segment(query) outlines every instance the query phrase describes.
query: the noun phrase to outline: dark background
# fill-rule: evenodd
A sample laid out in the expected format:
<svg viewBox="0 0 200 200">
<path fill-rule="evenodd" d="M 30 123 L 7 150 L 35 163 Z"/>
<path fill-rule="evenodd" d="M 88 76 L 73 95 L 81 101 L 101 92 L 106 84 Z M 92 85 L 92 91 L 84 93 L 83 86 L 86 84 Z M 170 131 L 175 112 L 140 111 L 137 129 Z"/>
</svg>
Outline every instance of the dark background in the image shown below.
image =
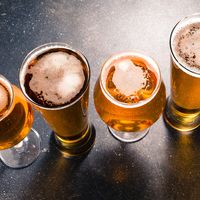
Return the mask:
<svg viewBox="0 0 200 200">
<path fill-rule="evenodd" d="M 196 0 L 178 0 L 174 1 L 162 0 L 103 0 L 73 0 L 41 1 L 37 0 L 29 1 L 8 1 L 0 1 L 0 73 L 7 77 L 12 83 L 19 85 L 18 78 L 19 67 L 27 53 L 35 47 L 44 43 L 56 41 L 68 43 L 73 47 L 80 50 L 88 58 L 92 72 L 90 96 L 90 118 L 96 130 L 96 144 L 86 158 L 78 160 L 69 160 L 62 157 L 56 150 L 50 138 L 51 131 L 44 122 L 40 115 L 36 112 L 34 127 L 40 134 L 42 138 L 42 152 L 37 161 L 27 168 L 18 170 L 11 169 L 0 163 L 0 200 L 18 200 L 35 199 L 39 200 L 50 199 L 85 200 L 90 199 L 94 200 L 155 199 L 200 199 L 200 131 L 190 135 L 185 135 L 168 130 L 164 124 L 162 117 L 154 124 L 149 133 L 143 140 L 132 144 L 123 144 L 113 138 L 95 111 L 92 95 L 95 82 L 99 74 L 102 63 L 112 54 L 120 51 L 137 49 L 145 52 L 156 60 L 160 66 L 166 87 L 169 95 L 169 77 L 170 73 L 169 66 L 169 51 L 168 42 L 170 32 L 179 19 L 185 16 L 199 11 L 200 1 Z"/>
</svg>

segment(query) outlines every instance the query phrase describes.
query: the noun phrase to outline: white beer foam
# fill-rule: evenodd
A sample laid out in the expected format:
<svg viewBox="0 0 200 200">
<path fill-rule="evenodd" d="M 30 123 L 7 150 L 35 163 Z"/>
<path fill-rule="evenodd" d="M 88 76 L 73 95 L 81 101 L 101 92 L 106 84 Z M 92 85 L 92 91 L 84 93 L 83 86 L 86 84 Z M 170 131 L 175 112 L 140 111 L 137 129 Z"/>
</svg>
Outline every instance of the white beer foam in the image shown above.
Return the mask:
<svg viewBox="0 0 200 200">
<path fill-rule="evenodd" d="M 1 84 L 0 82 L 0 113 L 2 111 L 7 107 L 9 103 L 9 99 L 7 90 L 1 85 Z"/>
<path fill-rule="evenodd" d="M 131 95 L 136 92 L 143 88 L 146 83 L 147 79 L 146 81 L 145 75 L 141 67 L 137 67 L 131 60 L 122 60 L 115 64 L 115 71 L 113 75 L 113 79 L 112 80 L 118 90 L 123 94 L 127 96 Z"/>
<path fill-rule="evenodd" d="M 27 69 L 27 73 L 29 73 L 33 75 L 30 81 L 29 85 L 31 90 L 36 93 L 42 93 L 42 97 L 47 101 L 51 101 L 53 103 L 57 105 L 64 104 L 68 102 L 78 94 L 82 88 L 85 80 L 85 78 L 82 65 L 79 59 L 74 56 L 69 54 L 65 52 L 54 52 L 43 56 L 34 66 L 29 69 Z"/>
<path fill-rule="evenodd" d="M 198 21 L 197 23 L 187 24 L 185 24 L 185 26 L 180 28 L 176 34 L 173 41 L 172 42 L 173 48 L 175 55 L 181 64 L 190 70 L 196 73 L 200 74 L 200 24 Z"/>
</svg>

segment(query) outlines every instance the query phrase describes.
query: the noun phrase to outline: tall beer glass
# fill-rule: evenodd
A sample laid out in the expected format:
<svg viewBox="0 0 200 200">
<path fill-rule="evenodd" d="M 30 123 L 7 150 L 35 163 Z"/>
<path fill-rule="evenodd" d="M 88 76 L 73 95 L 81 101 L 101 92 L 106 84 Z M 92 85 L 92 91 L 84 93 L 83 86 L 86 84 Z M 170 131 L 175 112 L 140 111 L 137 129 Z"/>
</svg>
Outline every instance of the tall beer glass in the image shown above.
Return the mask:
<svg viewBox="0 0 200 200">
<path fill-rule="evenodd" d="M 164 116 L 166 122 L 172 127 L 180 131 L 188 131 L 192 130 L 196 128 L 200 125 L 200 14 L 195 14 L 185 18 L 176 24 L 171 33 L 170 38 L 171 66 L 171 94 L 168 100 Z"/>
<path fill-rule="evenodd" d="M 143 54 L 136 52 L 123 52 L 110 57 L 103 65 L 99 78 L 96 83 L 94 91 L 94 101 L 96 109 L 100 117 L 107 125 L 112 135 L 119 140 L 123 142 L 134 142 L 143 138 L 148 132 L 151 125 L 158 119 L 162 112 L 165 105 L 165 87 L 163 83 L 158 65 L 152 58 Z"/>
<path fill-rule="evenodd" d="M 54 132 L 57 146 L 64 155 L 66 157 L 72 157 L 80 155 L 89 151 L 94 143 L 94 135 L 91 130 L 88 121 L 88 98 L 89 92 L 90 70 L 89 65 L 85 57 L 79 52 L 73 49 L 66 44 L 60 43 L 50 43 L 38 47 L 28 54 L 22 64 L 20 71 L 20 83 L 22 91 L 26 97 L 36 108 L 42 115 Z"/>
<path fill-rule="evenodd" d="M 0 75 L 0 157 L 4 164 L 10 167 L 14 168 L 18 168 L 25 167 L 29 165 L 34 161 L 35 161 L 38 156 L 40 152 L 40 137 L 38 133 L 33 129 L 31 129 L 33 121 L 34 116 L 31 107 L 27 102 L 20 90 L 16 86 L 11 84 L 6 78 Z"/>
</svg>

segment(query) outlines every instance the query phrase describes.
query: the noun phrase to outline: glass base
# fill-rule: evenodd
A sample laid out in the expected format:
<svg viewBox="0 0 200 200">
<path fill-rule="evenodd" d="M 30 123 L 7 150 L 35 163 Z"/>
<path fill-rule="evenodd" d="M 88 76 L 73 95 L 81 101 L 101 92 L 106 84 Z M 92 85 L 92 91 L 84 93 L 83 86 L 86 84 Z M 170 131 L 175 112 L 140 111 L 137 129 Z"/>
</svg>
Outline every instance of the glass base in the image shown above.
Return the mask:
<svg viewBox="0 0 200 200">
<path fill-rule="evenodd" d="M 117 131 L 112 128 L 108 126 L 108 129 L 113 136 L 120 141 L 128 143 L 136 142 L 144 138 L 148 133 L 150 129 L 151 128 L 148 128 L 142 131 L 133 132 L 129 132 Z"/>
<path fill-rule="evenodd" d="M 87 154 L 92 148 L 94 144 L 95 140 L 95 130 L 93 126 L 88 126 L 87 130 L 85 132 L 80 138 L 73 141 L 74 140 L 65 140 L 59 137 L 55 134 L 54 135 L 55 140 L 57 149 L 61 152 L 64 157 L 69 158 L 73 158 L 82 156 Z"/>
<path fill-rule="evenodd" d="M 13 147 L 8 149 L 2 150 L 0 152 L 0 157 L 3 163 L 8 166 L 12 168 L 21 168 L 26 167 L 33 163 L 37 158 L 39 156 L 40 150 L 41 140 L 39 134 L 32 128 L 27 136 L 19 143 Z"/>
<path fill-rule="evenodd" d="M 183 132 L 188 132 L 193 130 L 200 126 L 200 118 L 199 111 L 195 111 L 189 110 L 184 109 L 178 106 L 168 97 L 165 109 L 164 114 L 163 116 L 166 123 L 171 127 L 176 130 Z"/>
</svg>

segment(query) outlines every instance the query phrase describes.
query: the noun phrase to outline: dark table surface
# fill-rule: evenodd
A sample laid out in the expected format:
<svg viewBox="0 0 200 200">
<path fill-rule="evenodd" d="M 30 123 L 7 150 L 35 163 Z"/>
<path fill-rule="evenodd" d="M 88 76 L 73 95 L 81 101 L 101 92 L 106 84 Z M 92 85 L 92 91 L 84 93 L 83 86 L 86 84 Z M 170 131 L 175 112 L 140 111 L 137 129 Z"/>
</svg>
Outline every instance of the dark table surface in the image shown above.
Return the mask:
<svg viewBox="0 0 200 200">
<path fill-rule="evenodd" d="M 143 0 L 78 0 L 33 1 L 23 0 L 14 1 L 0 0 L 0 73 L 7 77 L 12 83 L 19 85 L 18 78 L 18 70 L 26 54 L 35 47 L 44 43 L 55 41 L 64 42 L 83 52 L 90 62 L 92 74 L 90 96 L 90 119 L 96 130 L 96 144 L 87 157 L 77 160 L 68 160 L 59 154 L 51 140 L 51 131 L 37 112 L 35 116 L 34 128 L 38 130 L 42 138 L 42 152 L 37 161 L 27 168 L 16 170 L 7 167 L 0 163 L 0 200 L 53 199 L 85 200 L 89 199 L 100 200 L 115 199 L 119 200 L 130 199 L 200 199 L 200 133 L 198 129 L 194 134 L 184 135 L 167 129 L 161 117 L 152 127 L 148 135 L 141 141 L 131 144 L 123 144 L 113 138 L 95 111 L 92 95 L 95 82 L 99 74 L 102 63 L 112 54 L 120 51 L 136 49 L 144 51 L 151 56 L 159 63 L 167 90 L 169 95 L 169 51 L 168 42 L 170 31 L 178 20 L 185 16 L 199 11 L 200 1 L 196 0 L 178 0 L 174 1 L 152 0 L 147 1 Z"/>
</svg>

